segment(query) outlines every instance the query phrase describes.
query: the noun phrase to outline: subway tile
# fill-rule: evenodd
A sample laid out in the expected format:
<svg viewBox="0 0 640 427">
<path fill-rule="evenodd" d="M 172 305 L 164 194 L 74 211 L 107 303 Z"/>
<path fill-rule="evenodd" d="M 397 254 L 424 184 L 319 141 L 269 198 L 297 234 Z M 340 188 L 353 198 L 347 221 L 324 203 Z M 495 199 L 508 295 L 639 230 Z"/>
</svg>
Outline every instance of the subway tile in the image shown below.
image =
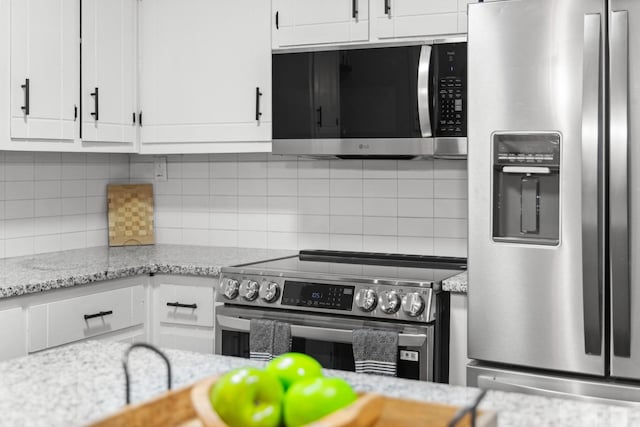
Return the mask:
<svg viewBox="0 0 640 427">
<path fill-rule="evenodd" d="M 78 231 L 80 232 L 66 233 L 61 235 L 61 249 L 64 250 L 77 249 L 86 247 L 86 231 Z"/>
<path fill-rule="evenodd" d="M 71 215 L 86 214 L 86 199 L 83 197 L 79 198 L 61 198 L 62 204 L 62 211 L 63 215 Z"/>
<path fill-rule="evenodd" d="M 298 249 L 325 249 L 330 247 L 330 235 L 325 233 L 298 233 Z"/>
<path fill-rule="evenodd" d="M 245 213 L 238 213 L 238 229 L 245 231 L 267 231 L 267 214 Z"/>
<path fill-rule="evenodd" d="M 279 232 L 275 232 L 271 231 L 267 233 L 267 247 L 270 249 L 297 249 L 297 233 Z"/>
<path fill-rule="evenodd" d="M 238 231 L 234 230 L 217 230 L 213 229 L 215 230 L 210 230 L 208 234 L 209 238 L 209 246 L 228 247 L 233 247 L 238 246 Z"/>
<path fill-rule="evenodd" d="M 398 252 L 403 253 L 411 254 L 430 255 L 437 255 L 434 251 L 434 239 L 429 237 L 421 237 L 399 236 L 398 239 Z"/>
<path fill-rule="evenodd" d="M 434 175 L 434 160 L 404 160 L 402 161 L 398 161 L 398 179 L 433 179 Z"/>
<path fill-rule="evenodd" d="M 34 253 L 37 254 L 57 251 L 61 251 L 61 237 L 58 233 L 54 235 L 48 235 L 36 236 L 33 238 L 34 244 Z"/>
<path fill-rule="evenodd" d="M 363 237 L 363 250 L 371 252 L 396 253 L 397 251 L 397 236 L 390 236 L 368 235 L 365 234 Z"/>
<path fill-rule="evenodd" d="M 268 175 L 269 179 L 297 179 L 298 176 L 297 161 L 270 161 L 267 165 Z"/>
<path fill-rule="evenodd" d="M 330 232 L 333 234 L 356 234 L 361 235 L 363 228 L 363 218 L 360 216 L 331 216 L 330 221 Z"/>
<path fill-rule="evenodd" d="M 332 179 L 330 182 L 330 193 L 332 197 L 362 197 L 363 193 L 363 187 L 362 180 L 336 179 Z"/>
<path fill-rule="evenodd" d="M 233 196 L 215 195 L 210 197 L 210 202 L 211 210 L 215 212 L 237 212 L 238 208 L 238 196 Z"/>
<path fill-rule="evenodd" d="M 267 211 L 270 213 L 291 213 L 295 214 L 298 210 L 298 198 L 289 196 L 271 196 L 267 198 Z"/>
<path fill-rule="evenodd" d="M 239 183 L 237 179 L 216 179 L 218 180 L 213 180 L 210 189 L 212 195 L 220 196 L 221 195 L 238 195 Z"/>
<path fill-rule="evenodd" d="M 204 211 L 200 212 L 184 212 L 183 210 L 181 217 L 181 227 L 184 229 L 201 229 L 201 230 L 209 228 L 209 213 Z"/>
<path fill-rule="evenodd" d="M 83 213 L 82 215 L 68 215 L 62 216 L 61 227 L 61 233 L 69 233 L 80 232 L 86 230 L 86 217 Z"/>
<path fill-rule="evenodd" d="M 206 195 L 210 194 L 210 181 L 207 179 L 182 179 L 182 195 Z"/>
<path fill-rule="evenodd" d="M 270 196 L 297 196 L 298 192 L 297 180 L 293 179 L 268 179 L 268 185 L 267 194 Z"/>
<path fill-rule="evenodd" d="M 214 179 L 227 178 L 238 178 L 239 174 L 238 169 L 238 162 L 213 162 L 209 164 L 209 169 L 210 178 Z"/>
<path fill-rule="evenodd" d="M 330 164 L 328 160 L 314 160 L 310 161 L 298 161 L 298 179 L 328 179 L 330 176 Z"/>
<path fill-rule="evenodd" d="M 238 212 L 247 213 L 265 213 L 268 211 L 267 206 L 267 197 L 249 197 L 251 196 L 243 197 L 238 197 Z"/>
<path fill-rule="evenodd" d="M 48 181 L 35 181 L 34 190 L 34 196 L 36 199 L 47 198 L 59 198 L 61 195 L 61 181 L 55 180 Z"/>
<path fill-rule="evenodd" d="M 161 244 L 182 244 L 182 229 L 178 228 L 162 228 L 158 227 L 155 231 L 155 237 L 156 243 Z"/>
<path fill-rule="evenodd" d="M 363 212 L 368 216 L 383 216 L 394 217 L 398 216 L 398 200 L 395 198 L 363 198 Z"/>
<path fill-rule="evenodd" d="M 29 218 L 33 218 L 35 213 L 35 204 L 34 200 L 8 200 L 4 202 L 5 206 L 4 214 L 4 218 L 8 220 L 12 219 Z"/>
<path fill-rule="evenodd" d="M 398 201 L 398 217 L 433 217 L 434 213 L 434 203 L 433 199 L 408 199 L 400 198 Z"/>
<path fill-rule="evenodd" d="M 108 179 L 110 175 L 110 164 L 108 160 L 107 161 L 98 163 L 94 163 L 88 164 L 87 173 L 87 179 Z M 151 178 L 153 177 L 151 174 Z"/>
<path fill-rule="evenodd" d="M 191 212 L 195 211 L 204 212 L 208 211 L 209 205 L 209 196 L 195 195 L 196 196 L 188 195 L 183 195 L 181 199 L 182 210 Z"/>
<path fill-rule="evenodd" d="M 365 216 L 363 219 L 363 234 L 368 235 L 377 235 L 394 236 L 398 234 L 398 219 L 395 217 L 371 217 Z"/>
<path fill-rule="evenodd" d="M 300 196 L 313 197 L 328 197 L 330 194 L 330 180 L 326 179 L 307 179 L 303 180 L 298 180 L 298 193 Z"/>
<path fill-rule="evenodd" d="M 5 183 L 5 200 L 17 200 L 34 199 L 34 181 L 10 181 Z"/>
<path fill-rule="evenodd" d="M 100 213 L 106 216 L 107 210 L 107 203 L 106 198 L 102 197 L 86 197 L 86 214 L 95 213 Z"/>
<path fill-rule="evenodd" d="M 154 193 L 161 195 L 182 195 L 182 180 L 168 180 L 166 181 L 159 181 L 154 183 Z"/>
<path fill-rule="evenodd" d="M 434 183 L 434 198 L 457 199 L 467 199 L 467 180 L 436 180 Z"/>
<path fill-rule="evenodd" d="M 34 178 L 37 180 L 52 180 L 61 179 L 62 175 L 62 165 L 60 161 L 44 161 L 42 162 L 36 161 L 35 168 Z M 51 154 L 50 152 L 45 154 Z M 58 160 L 60 157 L 58 154 Z"/>
<path fill-rule="evenodd" d="M 5 240 L 5 246 L 6 250 L 5 255 L 7 257 L 13 257 L 31 255 L 34 253 L 34 237 L 22 237 L 20 238 L 9 238 Z"/>
<path fill-rule="evenodd" d="M 156 227 L 161 228 L 180 228 L 182 224 L 182 216 L 181 212 L 177 211 L 159 211 L 155 213 L 155 219 Z"/>
<path fill-rule="evenodd" d="M 238 163 L 238 174 L 239 178 L 246 179 L 267 179 L 267 162 L 260 162 L 242 161 Z"/>
<path fill-rule="evenodd" d="M 363 239 L 362 235 L 350 235 L 330 234 L 330 245 L 329 249 L 334 250 L 359 251 L 363 251 Z"/>
<path fill-rule="evenodd" d="M 330 160 L 330 178 L 335 179 L 362 179 L 363 175 L 363 171 L 362 170 L 363 164 L 362 160 Z"/>
<path fill-rule="evenodd" d="M 87 230 L 85 237 L 86 239 L 86 247 L 104 246 L 108 245 L 108 232 L 107 228 L 102 230 Z"/>
<path fill-rule="evenodd" d="M 115 162 L 112 160 L 109 166 L 109 177 L 112 179 L 128 179 L 130 174 L 128 161 L 126 162 Z"/>
<path fill-rule="evenodd" d="M 188 245 L 192 245 L 207 246 L 209 243 L 209 236 L 208 232 L 204 232 L 203 230 L 197 229 L 182 229 L 182 244 Z"/>
<path fill-rule="evenodd" d="M 86 197 L 86 180 L 67 180 L 61 182 L 61 197 Z"/>
<path fill-rule="evenodd" d="M 436 159 L 434 165 L 435 165 L 434 172 L 434 179 L 467 179 L 467 160 L 448 160 Z"/>
<path fill-rule="evenodd" d="M 5 227 L 5 238 L 8 239 L 20 238 L 24 237 L 33 236 L 34 232 L 34 218 L 21 218 L 19 219 L 7 219 L 4 221 Z"/>
<path fill-rule="evenodd" d="M 105 215 L 92 213 L 86 215 L 86 230 L 106 230 L 108 225 L 107 220 Z"/>
<path fill-rule="evenodd" d="M 436 238 L 434 242 L 434 252 L 439 255 L 442 256 L 467 257 L 467 239 L 458 239 Z"/>
<path fill-rule="evenodd" d="M 438 199 L 434 204 L 434 216 L 438 218 L 461 218 L 459 219 L 467 218 L 467 199 Z"/>
<path fill-rule="evenodd" d="M 154 164 L 147 162 L 132 162 L 130 165 L 130 179 L 153 179 L 155 175 L 154 170 Z M 88 170 L 87 177 L 90 175 Z"/>
<path fill-rule="evenodd" d="M 267 162 L 268 160 L 268 154 L 266 153 L 240 153 L 237 158 L 239 162 Z"/>
<path fill-rule="evenodd" d="M 350 198 L 343 198 L 332 197 L 330 200 L 330 215 L 354 215 L 361 216 L 363 213 L 363 199 L 358 197 Z"/>
<path fill-rule="evenodd" d="M 433 198 L 433 180 L 420 180 L 406 179 L 398 182 L 398 196 L 402 198 Z"/>
<path fill-rule="evenodd" d="M 210 216 L 210 229 L 227 230 L 238 230 L 238 217 L 237 213 L 213 212 Z"/>
<path fill-rule="evenodd" d="M 398 193 L 398 189 L 399 181 L 394 179 L 393 180 L 387 179 L 365 179 L 363 182 L 363 193 L 365 197 L 397 197 Z"/>
<path fill-rule="evenodd" d="M 330 215 L 330 197 L 298 197 L 298 213 L 303 214 Z"/>
<path fill-rule="evenodd" d="M 181 158 L 182 157 L 176 158 L 172 156 L 167 156 L 167 177 L 169 180 L 180 179 L 182 178 L 183 164 Z"/>
<path fill-rule="evenodd" d="M 315 233 L 328 234 L 330 231 L 330 217 L 325 215 L 298 215 L 298 228 L 299 232 L 304 233 Z"/>
<path fill-rule="evenodd" d="M 366 179 L 396 179 L 398 176 L 398 161 L 394 160 L 365 160 L 363 163 L 363 177 Z"/>
<path fill-rule="evenodd" d="M 208 161 L 190 161 L 182 163 L 182 178 L 187 179 L 209 179 L 209 165 Z"/>
<path fill-rule="evenodd" d="M 274 232 L 282 232 L 295 233 L 298 228 L 297 219 L 297 215 L 293 214 L 267 214 L 267 231 Z"/>
<path fill-rule="evenodd" d="M 160 195 L 156 194 L 154 197 L 154 210 L 157 211 L 169 210 L 174 211 L 180 211 L 182 206 L 182 198 L 169 195 Z"/>
<path fill-rule="evenodd" d="M 434 236 L 439 237 L 446 238 L 467 239 L 467 219 L 456 219 L 434 218 Z"/>
<path fill-rule="evenodd" d="M 4 170 L 4 181 L 30 181 L 34 179 L 35 175 L 35 170 L 32 156 L 30 161 L 11 160 L 9 155 L 7 157 Z M 16 157 L 19 159 L 22 157 Z"/>
<path fill-rule="evenodd" d="M 0 201 L 0 224 L 5 218 L 5 201 L 1 200 Z"/>
<path fill-rule="evenodd" d="M 62 216 L 51 216 L 49 217 L 42 217 L 34 219 L 34 229 L 33 234 L 37 236 L 46 235 L 60 235 L 62 228 Z"/>
<path fill-rule="evenodd" d="M 209 157 L 209 161 L 212 162 L 237 162 L 238 160 L 238 154 L 234 153 L 216 153 L 214 154 L 210 154 Z"/>
<path fill-rule="evenodd" d="M 434 218 L 412 218 L 400 217 L 398 220 L 398 236 L 417 237 L 434 237 Z"/>
<path fill-rule="evenodd" d="M 34 217 L 45 217 L 58 216 L 62 214 L 62 200 L 58 198 L 53 199 L 36 199 L 34 207 Z"/>
<path fill-rule="evenodd" d="M 266 231 L 259 231 L 247 230 L 249 231 L 240 230 L 238 233 L 238 247 L 257 248 L 265 249 L 268 248 L 268 240 Z"/>
<path fill-rule="evenodd" d="M 65 162 L 63 155 L 63 160 L 61 174 L 61 179 L 66 180 L 73 180 L 86 179 L 86 173 L 87 167 L 85 162 Z"/>
<path fill-rule="evenodd" d="M 241 196 L 267 196 L 267 179 L 238 179 L 238 194 Z"/>
</svg>

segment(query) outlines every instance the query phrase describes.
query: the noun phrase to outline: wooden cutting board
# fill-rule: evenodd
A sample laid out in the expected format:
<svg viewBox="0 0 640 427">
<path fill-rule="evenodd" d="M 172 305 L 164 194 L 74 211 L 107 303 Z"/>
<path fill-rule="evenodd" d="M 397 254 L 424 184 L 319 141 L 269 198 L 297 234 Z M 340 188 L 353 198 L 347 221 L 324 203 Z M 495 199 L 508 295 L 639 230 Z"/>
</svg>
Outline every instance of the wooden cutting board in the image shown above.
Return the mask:
<svg viewBox="0 0 640 427">
<path fill-rule="evenodd" d="M 146 245 L 151 245 L 155 243 L 154 232 L 154 215 L 153 186 L 149 184 L 132 184 L 128 185 L 107 185 L 109 238 L 109 246 Z"/>
</svg>

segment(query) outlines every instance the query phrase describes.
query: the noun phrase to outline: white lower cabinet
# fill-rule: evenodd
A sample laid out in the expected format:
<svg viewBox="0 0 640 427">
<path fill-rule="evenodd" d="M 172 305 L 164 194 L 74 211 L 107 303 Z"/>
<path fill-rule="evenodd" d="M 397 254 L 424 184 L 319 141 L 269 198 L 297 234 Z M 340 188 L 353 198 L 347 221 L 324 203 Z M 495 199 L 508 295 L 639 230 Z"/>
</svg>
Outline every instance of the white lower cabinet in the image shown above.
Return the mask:
<svg viewBox="0 0 640 427">
<path fill-rule="evenodd" d="M 0 309 L 0 335 L 0 361 L 22 356 L 27 355 L 26 336 L 26 324 L 22 306 L 8 309 Z"/>
<path fill-rule="evenodd" d="M 449 372 L 449 384 L 466 386 L 466 366 L 469 361 L 467 357 L 467 321 L 468 303 L 467 294 L 459 293 L 451 293 L 450 306 L 450 349 Z"/>
<path fill-rule="evenodd" d="M 178 349 L 206 353 L 213 353 L 215 332 L 214 327 L 214 291 L 217 279 L 204 277 L 159 275 L 152 278 L 153 307 L 151 313 L 153 320 L 152 340 L 161 347 Z"/>
</svg>

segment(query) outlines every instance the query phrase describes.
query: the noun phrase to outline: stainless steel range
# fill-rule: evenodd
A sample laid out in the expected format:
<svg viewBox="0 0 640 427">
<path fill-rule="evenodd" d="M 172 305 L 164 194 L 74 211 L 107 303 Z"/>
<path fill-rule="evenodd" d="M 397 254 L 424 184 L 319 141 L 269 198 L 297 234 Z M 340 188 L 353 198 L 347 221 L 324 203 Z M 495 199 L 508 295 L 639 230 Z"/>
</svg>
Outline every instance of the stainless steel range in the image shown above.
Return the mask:
<svg viewBox="0 0 640 427">
<path fill-rule="evenodd" d="M 249 319 L 267 319 L 283 321 L 291 324 L 292 350 L 309 354 L 318 359 L 326 368 L 354 370 L 352 331 L 361 328 L 398 331 L 398 377 L 443 382 L 448 382 L 448 340 L 449 304 L 448 293 L 441 291 L 441 282 L 466 268 L 466 259 L 409 255 L 324 251 L 301 251 L 298 255 L 240 266 L 223 268 L 216 301 L 225 305 L 216 307 L 216 354 L 249 357 Z"/>
</svg>

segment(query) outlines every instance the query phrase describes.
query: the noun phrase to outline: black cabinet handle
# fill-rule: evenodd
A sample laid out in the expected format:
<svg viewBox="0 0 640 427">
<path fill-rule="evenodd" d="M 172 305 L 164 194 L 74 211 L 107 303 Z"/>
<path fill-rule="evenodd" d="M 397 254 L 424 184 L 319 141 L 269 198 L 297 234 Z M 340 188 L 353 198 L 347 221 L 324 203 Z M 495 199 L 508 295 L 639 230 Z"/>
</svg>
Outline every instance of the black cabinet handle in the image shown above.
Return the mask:
<svg viewBox="0 0 640 427">
<path fill-rule="evenodd" d="M 276 29 L 279 29 L 279 11 L 276 11 L 275 20 Z"/>
<path fill-rule="evenodd" d="M 262 92 L 261 94 L 259 87 L 256 87 L 256 109 L 255 120 L 258 121 L 259 121 L 262 114 L 262 113 L 260 110 L 260 97 L 262 96 Z"/>
<path fill-rule="evenodd" d="M 318 114 L 318 118 L 317 125 L 318 127 L 322 127 L 322 106 L 321 106 L 317 108 L 316 111 Z"/>
<path fill-rule="evenodd" d="M 170 307 L 175 307 L 186 308 L 197 309 L 197 304 L 184 304 L 177 302 L 168 302 L 166 305 Z"/>
<path fill-rule="evenodd" d="M 143 124 L 142 116 L 143 117 L 142 115 L 142 111 L 140 111 L 138 115 L 138 123 L 141 128 Z"/>
<path fill-rule="evenodd" d="M 390 0 L 385 0 L 384 3 L 384 12 L 386 15 L 390 14 L 391 7 L 390 4 Z"/>
<path fill-rule="evenodd" d="M 25 78 L 25 83 L 20 87 L 25 90 L 24 91 L 24 97 L 25 101 L 23 106 L 21 106 L 21 108 L 27 117 L 30 113 L 30 82 L 29 78 Z"/>
<path fill-rule="evenodd" d="M 358 15 L 358 0 L 352 0 L 352 18 L 356 19 Z"/>
<path fill-rule="evenodd" d="M 94 112 L 90 113 L 91 116 L 94 116 L 94 118 L 97 122 L 99 119 L 99 90 L 96 86 L 95 91 L 89 94 L 94 97 Z"/>
<path fill-rule="evenodd" d="M 114 311 L 110 310 L 108 311 L 101 311 L 98 313 L 88 315 L 86 314 L 84 315 L 84 319 L 86 320 L 98 317 L 102 317 L 108 315 L 112 315 Z"/>
</svg>

